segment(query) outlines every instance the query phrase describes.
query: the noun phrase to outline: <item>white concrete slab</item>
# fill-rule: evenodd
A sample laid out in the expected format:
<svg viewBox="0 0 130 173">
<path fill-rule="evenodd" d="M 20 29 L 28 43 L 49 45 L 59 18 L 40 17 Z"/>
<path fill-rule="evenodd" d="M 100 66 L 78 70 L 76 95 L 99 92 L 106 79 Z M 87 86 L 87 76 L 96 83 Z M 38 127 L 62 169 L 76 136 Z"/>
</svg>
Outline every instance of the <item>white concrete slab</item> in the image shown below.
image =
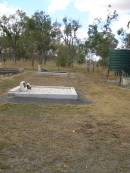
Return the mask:
<svg viewBox="0 0 130 173">
<path fill-rule="evenodd" d="M 10 90 L 9 89 L 8 95 L 18 97 L 25 97 L 29 98 L 30 97 L 37 98 L 54 99 L 69 99 L 76 100 L 78 99 L 78 95 L 76 91 L 73 87 L 69 87 L 55 86 L 32 86 L 32 89 L 30 90 L 24 91 L 20 91 L 20 87 L 18 86 L 14 88 Z"/>
<path fill-rule="evenodd" d="M 38 75 L 42 75 L 49 76 L 49 75 L 54 76 L 68 76 L 68 73 L 65 72 L 65 73 L 60 72 L 62 73 L 58 72 L 37 72 Z"/>
<path fill-rule="evenodd" d="M 121 85 L 125 87 L 130 86 L 130 78 L 128 77 L 123 77 L 122 80 L 121 84 L 123 84 Z"/>
</svg>

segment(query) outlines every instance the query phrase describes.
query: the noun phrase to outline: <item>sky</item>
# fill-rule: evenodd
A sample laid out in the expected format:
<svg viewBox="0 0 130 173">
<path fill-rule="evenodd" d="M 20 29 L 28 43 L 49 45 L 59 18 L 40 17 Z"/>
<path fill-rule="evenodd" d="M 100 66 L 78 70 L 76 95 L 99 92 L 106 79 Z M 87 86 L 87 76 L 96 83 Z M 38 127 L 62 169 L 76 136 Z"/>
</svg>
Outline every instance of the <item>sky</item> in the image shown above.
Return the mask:
<svg viewBox="0 0 130 173">
<path fill-rule="evenodd" d="M 0 0 L 0 17 L 4 14 L 8 15 L 11 14 L 15 13 L 16 9 L 21 9 L 27 13 L 27 15 L 31 16 L 34 12 L 43 10 L 44 11 L 50 15 L 53 21 L 58 20 L 56 21 L 62 22 L 63 17 L 67 17 L 73 19 L 79 20 L 79 22 L 82 26 L 78 32 L 78 35 L 82 40 L 88 37 L 87 36 L 88 25 L 93 23 L 94 18 L 97 17 L 105 18 L 105 17 L 107 13 L 107 8 L 111 3 L 112 9 L 112 10 L 116 10 L 119 15 L 118 20 L 112 26 L 113 32 L 116 33 L 116 32 L 119 28 L 124 27 L 126 30 L 128 21 L 130 21 L 130 0 Z M 130 33 L 129 29 L 126 31 Z"/>
</svg>

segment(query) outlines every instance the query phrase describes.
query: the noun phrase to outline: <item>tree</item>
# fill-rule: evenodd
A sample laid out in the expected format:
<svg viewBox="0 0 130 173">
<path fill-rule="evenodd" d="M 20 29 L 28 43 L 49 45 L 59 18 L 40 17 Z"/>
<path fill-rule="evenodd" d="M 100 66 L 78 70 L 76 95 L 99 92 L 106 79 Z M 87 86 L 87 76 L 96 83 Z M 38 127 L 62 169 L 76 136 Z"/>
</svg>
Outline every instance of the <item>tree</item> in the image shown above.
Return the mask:
<svg viewBox="0 0 130 173">
<path fill-rule="evenodd" d="M 57 47 L 56 45 L 59 45 L 62 37 L 61 26 L 61 24 L 56 21 L 52 24 L 52 29 L 51 33 L 52 39 L 52 44 L 56 46 Z"/>
<path fill-rule="evenodd" d="M 116 11 L 113 11 L 111 14 L 110 11 L 109 11 L 107 16 L 105 20 L 103 20 L 98 18 L 94 20 L 94 24 L 90 25 L 89 24 L 88 35 L 88 39 L 85 44 L 86 45 L 86 49 L 89 49 L 97 55 L 101 56 L 102 58 L 102 64 L 105 65 L 107 64 L 107 60 L 109 55 L 109 49 L 114 48 L 116 47 L 118 43 L 117 39 L 115 39 L 115 35 L 112 32 L 111 26 L 112 22 L 116 21 L 118 15 Z M 109 6 L 109 10 L 111 8 L 110 4 Z"/>
<path fill-rule="evenodd" d="M 127 47 L 130 48 L 130 32 L 128 35 L 127 33 L 127 38 L 128 42 L 127 43 Z M 130 28 L 130 22 L 129 20 L 127 27 L 128 28 Z"/>
<path fill-rule="evenodd" d="M 47 53 L 50 49 L 52 32 L 51 34 L 52 29 L 51 20 L 51 19 L 49 15 L 45 14 L 45 12 L 42 11 L 38 12 L 34 13 L 34 14 L 31 19 L 33 21 L 31 21 L 34 27 L 30 28 L 32 31 L 33 37 L 35 38 L 35 42 L 37 46 L 37 49 L 39 53 L 39 64 L 43 64 L 42 63 L 44 59 L 44 64 L 46 64 L 47 58 Z"/>
<path fill-rule="evenodd" d="M 77 58 L 76 59 L 78 64 L 82 64 L 85 63 L 85 59 L 86 53 L 85 45 L 83 43 L 79 43 L 77 46 L 77 50 L 76 48 L 77 52 L 77 57 L 76 55 Z"/>
<path fill-rule="evenodd" d="M 117 31 L 117 33 L 120 39 L 123 44 L 122 43 L 122 47 L 129 48 L 130 48 L 130 33 L 126 32 L 126 31 L 123 27 L 121 28 Z M 128 30 L 130 26 L 130 20 L 127 25 Z"/>
<path fill-rule="evenodd" d="M 25 23 L 24 23 L 26 15 L 25 12 L 21 11 L 22 10 L 17 10 L 15 14 L 11 15 L 8 17 L 5 16 L 5 15 L 0 18 L 0 28 L 2 32 L 4 37 L 6 38 L 7 42 L 8 42 L 7 47 L 11 47 L 13 50 L 14 58 L 15 63 L 16 61 L 17 53 L 17 49 L 18 43 L 23 32 L 24 32 L 24 28 L 25 24 L 24 26 Z"/>
<path fill-rule="evenodd" d="M 43 61 L 44 59 L 44 64 L 46 64 L 48 58 L 51 51 L 51 54 L 55 55 L 55 53 L 60 43 L 61 35 L 61 31 L 60 29 L 61 25 L 57 21 L 52 24 L 51 23 L 51 19 L 49 15 L 47 15 L 42 11 L 40 12 L 36 12 L 30 19 L 28 16 L 26 24 L 26 29 L 24 35 L 25 46 L 28 53 L 25 53 L 29 55 L 26 55 L 32 57 L 32 65 L 34 66 L 35 55 L 37 57 L 40 65 L 41 65 Z"/>
<path fill-rule="evenodd" d="M 79 21 L 73 20 L 71 20 L 65 17 L 64 19 L 63 17 L 64 28 L 62 37 L 64 42 L 68 49 L 68 63 L 67 63 L 69 66 L 73 64 L 75 56 L 76 56 L 76 46 L 78 42 L 77 33 L 78 29 L 82 26 L 79 23 Z"/>
<path fill-rule="evenodd" d="M 118 35 L 120 40 L 121 40 L 122 46 L 123 47 L 127 47 L 128 41 L 128 35 L 124 29 L 122 28 L 120 28 L 117 32 Z"/>
<path fill-rule="evenodd" d="M 67 46 L 63 44 L 60 44 L 58 49 L 56 61 L 56 65 L 59 67 L 59 66 L 63 67 L 68 66 L 69 61 L 68 58 L 69 50 Z"/>
<path fill-rule="evenodd" d="M 25 31 L 22 36 L 22 41 L 23 47 L 25 54 L 25 58 L 27 59 L 31 59 L 32 63 L 33 68 L 34 67 L 36 56 L 37 58 L 36 54 L 37 56 L 37 41 L 35 37 L 36 34 L 35 31 L 36 33 L 35 28 L 35 23 L 33 19 L 29 17 L 26 18 Z"/>
</svg>

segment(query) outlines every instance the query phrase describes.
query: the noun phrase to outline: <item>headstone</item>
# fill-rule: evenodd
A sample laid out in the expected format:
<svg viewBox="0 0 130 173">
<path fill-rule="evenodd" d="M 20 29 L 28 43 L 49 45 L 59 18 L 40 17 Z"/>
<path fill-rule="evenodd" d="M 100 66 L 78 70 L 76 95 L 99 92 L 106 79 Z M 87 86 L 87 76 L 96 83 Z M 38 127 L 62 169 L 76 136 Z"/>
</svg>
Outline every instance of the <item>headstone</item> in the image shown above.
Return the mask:
<svg viewBox="0 0 130 173">
<path fill-rule="evenodd" d="M 41 72 L 41 65 L 38 65 L 38 72 Z"/>
</svg>

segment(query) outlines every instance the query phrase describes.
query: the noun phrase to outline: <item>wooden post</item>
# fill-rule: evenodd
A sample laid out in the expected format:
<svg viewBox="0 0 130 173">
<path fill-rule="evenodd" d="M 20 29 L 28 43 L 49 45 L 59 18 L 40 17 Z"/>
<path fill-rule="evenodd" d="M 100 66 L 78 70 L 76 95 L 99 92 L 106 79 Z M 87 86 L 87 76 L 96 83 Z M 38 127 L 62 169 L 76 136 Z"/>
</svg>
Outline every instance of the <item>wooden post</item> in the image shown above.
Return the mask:
<svg viewBox="0 0 130 173">
<path fill-rule="evenodd" d="M 120 77 L 119 84 L 121 86 L 122 79 L 123 75 L 122 77 L 123 74 L 121 70 L 119 73 L 119 79 Z"/>
</svg>

